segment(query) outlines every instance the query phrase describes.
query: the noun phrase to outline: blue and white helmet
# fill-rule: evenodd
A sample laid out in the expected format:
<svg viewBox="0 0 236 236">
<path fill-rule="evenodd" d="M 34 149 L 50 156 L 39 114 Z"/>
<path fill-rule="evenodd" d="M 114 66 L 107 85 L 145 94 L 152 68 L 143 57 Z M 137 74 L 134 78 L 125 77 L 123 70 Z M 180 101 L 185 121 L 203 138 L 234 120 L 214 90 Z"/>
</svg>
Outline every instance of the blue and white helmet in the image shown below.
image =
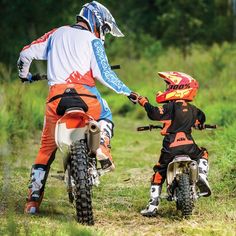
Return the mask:
<svg viewBox="0 0 236 236">
<path fill-rule="evenodd" d="M 118 37 L 124 37 L 123 33 L 121 31 L 118 27 L 115 21 L 115 20 L 111 14 L 108 9 L 101 4 L 96 1 L 92 1 L 91 3 L 88 3 L 83 6 L 80 12 L 76 17 L 77 17 L 77 21 L 81 19 L 85 21 L 88 25 L 90 29 L 91 32 L 93 33 L 104 42 L 105 40 L 105 35 L 110 32 L 113 36 Z"/>
</svg>

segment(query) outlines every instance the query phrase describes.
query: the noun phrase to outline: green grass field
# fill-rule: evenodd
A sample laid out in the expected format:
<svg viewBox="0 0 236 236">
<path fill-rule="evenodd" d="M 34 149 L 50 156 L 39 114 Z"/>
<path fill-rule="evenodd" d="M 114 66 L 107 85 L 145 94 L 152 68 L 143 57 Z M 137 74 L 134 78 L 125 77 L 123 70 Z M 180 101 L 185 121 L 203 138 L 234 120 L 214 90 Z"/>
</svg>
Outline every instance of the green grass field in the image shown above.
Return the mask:
<svg viewBox="0 0 236 236">
<path fill-rule="evenodd" d="M 216 45 L 207 51 L 203 48 L 195 47 L 190 57 L 185 61 L 176 49 L 171 49 L 154 59 L 150 60 L 144 59 L 137 61 L 119 60 L 123 68 L 119 73 L 120 77 L 134 90 L 150 98 L 150 101 L 154 104 L 156 92 L 164 88 L 164 84 L 157 77 L 157 71 L 176 70 L 185 72 L 197 78 L 200 83 L 200 89 L 196 99 L 195 104 L 204 110 L 207 116 L 207 123 L 218 124 L 218 131 L 194 131 L 193 135 L 198 144 L 207 148 L 210 154 L 210 170 L 209 181 L 212 187 L 213 193 L 210 198 L 201 198 L 196 204 L 194 214 L 189 220 L 182 220 L 179 213 L 175 209 L 175 203 L 162 201 L 159 214 L 156 218 L 144 218 L 139 213 L 142 208 L 146 206 L 149 196 L 149 188 L 153 165 L 157 162 L 161 146 L 162 138 L 158 131 L 138 133 L 136 129 L 139 125 L 156 124 L 146 118 L 145 113 L 141 107 L 132 105 L 126 98 L 100 87 L 114 114 L 115 130 L 115 135 L 112 141 L 112 152 L 116 167 L 115 172 L 102 176 L 100 186 L 93 189 L 93 203 L 95 219 L 95 226 L 90 227 L 79 225 L 76 221 L 73 206 L 69 204 L 64 182 L 53 177 L 62 167 L 61 156 L 59 152 L 51 169 L 46 188 L 44 201 L 41 206 L 41 213 L 37 216 L 28 216 L 23 214 L 30 169 L 39 147 L 40 133 L 43 124 L 44 102 L 47 92 L 47 86 L 44 82 L 36 84 L 23 85 L 18 81 L 8 81 L 0 83 L 0 123 L 1 127 L 0 144 L 0 235 L 123 235 L 147 235 L 193 235 L 232 236 L 236 235 L 236 143 L 236 111 L 235 56 L 236 51 L 234 45 L 225 44 L 220 47 Z"/>
<path fill-rule="evenodd" d="M 37 216 L 28 216 L 23 213 L 30 167 L 38 147 L 37 141 L 39 137 L 35 137 L 27 146 L 2 161 L 1 182 L 2 189 L 1 194 L 1 228 L 0 235 L 174 235 L 235 235 L 236 226 L 235 197 L 232 187 L 221 181 L 222 176 L 218 169 L 218 155 L 216 151 L 219 145 L 215 138 L 221 133 L 211 131 L 201 132 L 195 132 L 196 139 L 202 145 L 207 146 L 211 155 L 211 161 L 210 182 L 213 189 L 213 195 L 209 198 L 203 198 L 198 201 L 193 216 L 188 220 L 181 220 L 180 213 L 176 212 L 174 203 L 163 200 L 161 204 L 159 216 L 155 218 L 144 218 L 138 212 L 146 206 L 149 195 L 149 181 L 152 174 L 152 167 L 158 158 L 161 142 L 161 138 L 158 131 L 140 133 L 136 133 L 136 127 L 148 123 L 148 121 L 139 120 L 135 122 L 124 118 L 116 118 L 116 131 L 112 149 L 115 162 L 117 167 L 115 172 L 107 174 L 101 178 L 101 185 L 93 190 L 93 202 L 95 218 L 95 226 L 91 227 L 82 226 L 76 223 L 73 206 L 69 204 L 64 182 L 52 177 L 52 175 L 56 175 L 58 170 L 62 170 L 61 156 L 59 155 L 53 164 L 46 188 L 44 200 L 41 207 L 41 213 Z"/>
</svg>

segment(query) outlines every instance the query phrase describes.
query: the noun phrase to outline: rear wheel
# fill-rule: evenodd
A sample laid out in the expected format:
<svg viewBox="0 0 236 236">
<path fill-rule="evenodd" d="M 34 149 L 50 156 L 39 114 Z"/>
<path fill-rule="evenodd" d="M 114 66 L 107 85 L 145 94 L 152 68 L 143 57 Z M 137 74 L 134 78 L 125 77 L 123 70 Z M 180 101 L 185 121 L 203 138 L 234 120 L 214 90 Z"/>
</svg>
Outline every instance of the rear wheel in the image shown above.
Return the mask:
<svg viewBox="0 0 236 236">
<path fill-rule="evenodd" d="M 74 142 L 71 147 L 71 174 L 73 178 L 75 185 L 73 192 L 76 208 L 77 218 L 78 222 L 83 224 L 92 225 L 94 224 L 92 208 L 92 198 L 91 193 L 92 189 L 90 177 L 88 171 L 88 151 L 87 146 L 85 140 L 81 140 Z"/>
<path fill-rule="evenodd" d="M 176 206 L 178 210 L 181 210 L 182 214 L 183 217 L 187 217 L 192 215 L 192 213 L 194 206 L 193 200 L 191 192 L 190 182 L 189 175 L 187 174 L 181 174 L 179 177 L 178 186 L 176 190 L 177 198 Z"/>
</svg>

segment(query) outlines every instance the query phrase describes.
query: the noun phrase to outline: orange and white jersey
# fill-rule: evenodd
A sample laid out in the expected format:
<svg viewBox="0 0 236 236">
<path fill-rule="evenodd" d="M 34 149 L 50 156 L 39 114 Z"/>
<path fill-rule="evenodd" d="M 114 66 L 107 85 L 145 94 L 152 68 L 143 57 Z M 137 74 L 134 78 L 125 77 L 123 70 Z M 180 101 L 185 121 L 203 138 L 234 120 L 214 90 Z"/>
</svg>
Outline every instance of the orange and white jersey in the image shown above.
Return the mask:
<svg viewBox="0 0 236 236">
<path fill-rule="evenodd" d="M 91 32 L 78 25 L 72 26 L 63 26 L 57 29 L 52 30 L 33 42 L 29 45 L 25 46 L 21 52 L 18 60 L 19 76 L 25 79 L 29 73 L 30 65 L 33 60 L 47 60 L 47 70 L 48 84 L 51 86 L 57 84 L 73 83 L 91 86 L 95 86 L 95 79 L 99 81 L 106 86 L 113 90 L 117 93 L 126 95 L 130 95 L 131 91 L 117 76 L 112 70 L 108 62 L 104 47 L 100 39 L 96 38 Z"/>
</svg>

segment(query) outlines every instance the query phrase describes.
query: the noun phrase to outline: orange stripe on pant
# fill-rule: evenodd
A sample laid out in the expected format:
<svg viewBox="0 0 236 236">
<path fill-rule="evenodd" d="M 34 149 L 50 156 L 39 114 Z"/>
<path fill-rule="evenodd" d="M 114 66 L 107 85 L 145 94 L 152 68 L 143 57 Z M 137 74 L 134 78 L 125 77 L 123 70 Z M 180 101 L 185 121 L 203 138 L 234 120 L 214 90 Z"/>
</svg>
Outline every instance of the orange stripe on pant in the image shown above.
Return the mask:
<svg viewBox="0 0 236 236">
<path fill-rule="evenodd" d="M 162 177 L 160 173 L 159 172 L 155 172 L 157 173 L 153 174 L 152 178 L 152 182 L 151 180 L 152 184 L 159 184 L 159 186 L 162 182 Z"/>
<path fill-rule="evenodd" d="M 53 97 L 60 94 L 63 94 L 67 88 L 72 88 L 76 89 L 77 93 L 93 95 L 91 92 L 86 89 L 83 85 L 75 84 L 57 84 L 59 85 L 54 85 L 50 87 L 49 94 L 47 98 L 47 102 L 46 107 L 44 125 L 43 130 L 41 138 L 41 146 L 39 150 L 38 154 L 35 160 L 34 164 L 40 164 L 47 165 L 53 152 L 54 152 L 56 148 L 55 137 L 55 130 L 56 122 L 62 117 L 56 114 L 56 110 L 61 99 L 57 99 L 49 103 L 48 101 Z M 102 109 L 101 105 L 97 99 L 89 97 L 82 97 L 83 101 L 87 104 L 88 108 L 87 114 L 91 116 L 96 120 L 98 120 L 100 116 Z"/>
</svg>

